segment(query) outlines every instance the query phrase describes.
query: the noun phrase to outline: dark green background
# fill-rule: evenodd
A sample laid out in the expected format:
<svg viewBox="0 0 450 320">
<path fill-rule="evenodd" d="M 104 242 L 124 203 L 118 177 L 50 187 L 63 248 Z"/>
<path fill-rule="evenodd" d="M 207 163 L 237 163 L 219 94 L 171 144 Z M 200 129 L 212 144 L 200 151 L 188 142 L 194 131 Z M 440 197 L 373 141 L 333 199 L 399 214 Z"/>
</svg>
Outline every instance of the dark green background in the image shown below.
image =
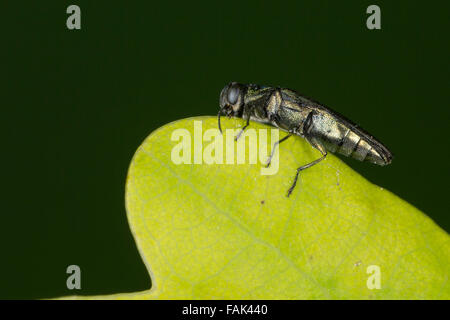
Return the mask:
<svg viewBox="0 0 450 320">
<path fill-rule="evenodd" d="M 1 2 L 1 93 L 3 142 L 2 155 L 2 186 L 0 298 L 40 298 L 74 294 L 102 294 L 142 290 L 150 287 L 150 280 L 138 254 L 126 220 L 124 204 L 124 186 L 128 165 L 136 149 L 147 135 L 166 123 L 187 117 L 217 114 L 219 90 L 229 81 L 249 82 L 289 87 L 326 104 L 359 124 L 388 145 L 395 155 L 393 164 L 385 168 L 348 159 L 342 159 L 371 181 L 390 190 L 425 212 L 444 229 L 450 230 L 448 208 L 449 40 L 448 2 L 381 1 L 337 1 L 249 2 L 181 2 L 43 1 L 27 3 L 9 0 Z M 66 27 L 66 9 L 69 4 L 79 4 L 82 12 L 82 30 L 69 31 Z M 78 264 L 82 271 L 82 291 L 66 290 L 66 266 Z M 366 7 L 371 4 L 381 5 L 382 30 L 369 31 L 366 27 Z"/>
</svg>

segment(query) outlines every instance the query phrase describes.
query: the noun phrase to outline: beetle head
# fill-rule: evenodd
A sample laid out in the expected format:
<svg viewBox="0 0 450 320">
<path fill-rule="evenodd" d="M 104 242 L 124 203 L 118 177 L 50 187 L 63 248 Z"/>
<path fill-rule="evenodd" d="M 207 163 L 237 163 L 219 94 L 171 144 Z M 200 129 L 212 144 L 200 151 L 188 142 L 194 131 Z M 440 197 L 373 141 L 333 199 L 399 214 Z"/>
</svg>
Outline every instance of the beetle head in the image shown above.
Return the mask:
<svg viewBox="0 0 450 320">
<path fill-rule="evenodd" d="M 231 82 L 223 88 L 220 94 L 220 108 L 218 116 L 219 126 L 221 132 L 220 121 L 220 115 L 222 114 L 230 117 L 233 116 L 241 117 L 243 112 L 244 98 L 246 87 L 243 85 L 235 82 Z"/>
</svg>

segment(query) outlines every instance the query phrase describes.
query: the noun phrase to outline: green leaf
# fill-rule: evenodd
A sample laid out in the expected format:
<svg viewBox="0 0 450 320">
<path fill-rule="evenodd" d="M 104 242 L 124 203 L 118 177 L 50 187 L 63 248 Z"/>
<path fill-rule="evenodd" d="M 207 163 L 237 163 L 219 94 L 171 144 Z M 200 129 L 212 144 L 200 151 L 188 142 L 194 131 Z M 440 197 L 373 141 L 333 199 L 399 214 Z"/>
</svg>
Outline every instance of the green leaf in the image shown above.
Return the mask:
<svg viewBox="0 0 450 320">
<path fill-rule="evenodd" d="M 449 270 L 450 237 L 424 214 L 388 191 L 369 182 L 332 154 L 319 164 L 301 172 L 297 186 L 289 199 L 285 195 L 293 180 L 297 167 L 320 157 L 320 153 L 298 136 L 281 143 L 279 151 L 279 171 L 273 175 L 261 175 L 261 164 L 175 164 L 171 159 L 172 148 L 180 142 L 170 140 L 173 130 L 181 128 L 188 129 L 194 140 L 194 120 L 202 121 L 203 133 L 208 129 L 217 127 L 217 119 L 213 117 L 199 117 L 173 122 L 153 132 L 138 149 L 131 163 L 126 186 L 126 204 L 129 223 L 144 262 L 151 276 L 153 287 L 147 292 L 95 297 L 100 298 L 175 299 L 450 299 Z M 223 119 L 223 128 L 243 127 L 243 119 Z M 252 122 L 249 128 L 262 129 L 270 127 Z M 368 288 L 368 282 L 374 284 L 378 278 L 381 288 Z M 372 268 L 379 268 L 379 274 L 368 273 Z"/>
</svg>

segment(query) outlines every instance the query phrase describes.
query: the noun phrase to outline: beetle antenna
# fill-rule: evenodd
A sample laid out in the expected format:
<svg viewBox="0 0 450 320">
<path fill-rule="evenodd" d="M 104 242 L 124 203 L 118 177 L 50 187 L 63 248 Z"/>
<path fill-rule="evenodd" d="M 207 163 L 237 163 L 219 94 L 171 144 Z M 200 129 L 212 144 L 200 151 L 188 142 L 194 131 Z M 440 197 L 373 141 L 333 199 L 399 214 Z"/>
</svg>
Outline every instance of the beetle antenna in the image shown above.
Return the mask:
<svg viewBox="0 0 450 320">
<path fill-rule="evenodd" d="M 218 113 L 218 127 L 221 134 L 223 134 L 222 131 L 220 119 L 222 111 L 223 111 L 224 107 L 220 108 L 220 109 Z"/>
</svg>

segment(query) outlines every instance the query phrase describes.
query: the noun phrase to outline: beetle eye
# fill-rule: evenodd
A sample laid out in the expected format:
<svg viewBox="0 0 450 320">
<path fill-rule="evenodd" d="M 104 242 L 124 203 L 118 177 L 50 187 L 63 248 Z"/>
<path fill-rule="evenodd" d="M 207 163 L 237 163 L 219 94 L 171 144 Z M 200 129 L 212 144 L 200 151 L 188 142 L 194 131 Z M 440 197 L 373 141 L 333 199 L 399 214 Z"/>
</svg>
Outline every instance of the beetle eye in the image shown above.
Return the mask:
<svg viewBox="0 0 450 320">
<path fill-rule="evenodd" d="M 235 86 L 232 86 L 228 91 L 228 102 L 231 104 L 235 104 L 237 101 L 239 94 L 239 88 Z"/>
</svg>

